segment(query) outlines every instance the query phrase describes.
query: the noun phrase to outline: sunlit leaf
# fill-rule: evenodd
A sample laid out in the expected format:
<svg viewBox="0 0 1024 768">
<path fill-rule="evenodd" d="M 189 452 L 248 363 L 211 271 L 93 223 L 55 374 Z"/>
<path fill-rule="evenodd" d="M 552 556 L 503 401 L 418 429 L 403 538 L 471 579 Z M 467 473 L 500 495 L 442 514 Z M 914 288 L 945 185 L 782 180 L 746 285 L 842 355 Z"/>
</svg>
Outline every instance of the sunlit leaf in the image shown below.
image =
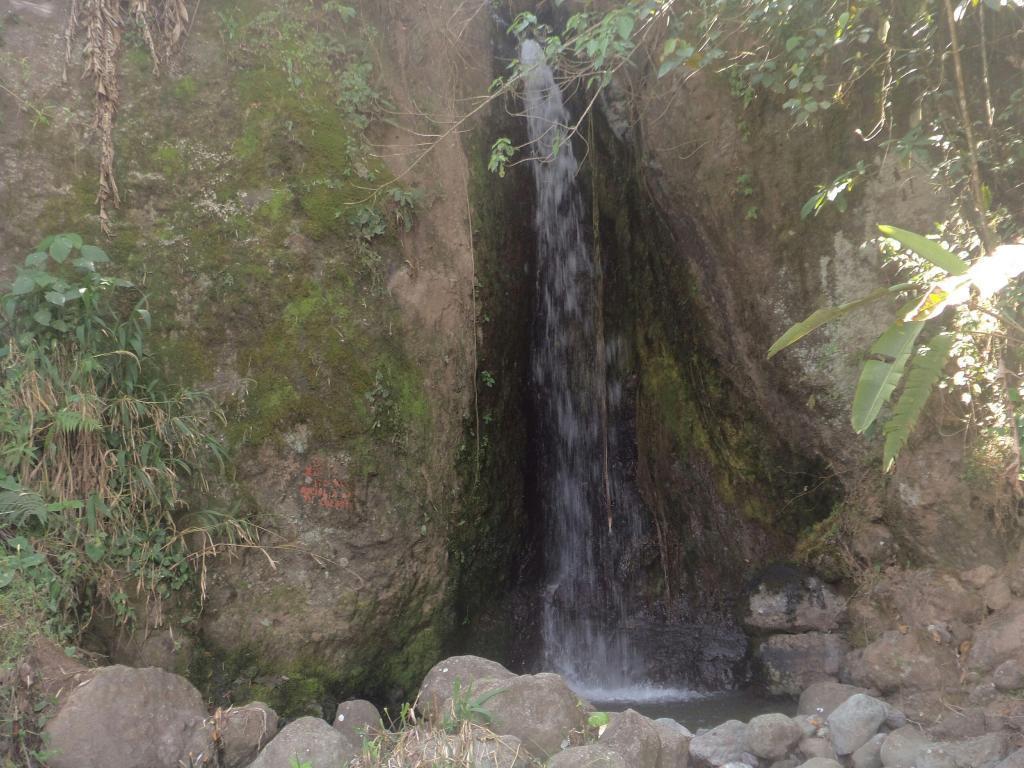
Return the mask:
<svg viewBox="0 0 1024 768">
<path fill-rule="evenodd" d="M 826 323 L 839 318 L 851 311 L 868 305 L 908 287 L 907 283 L 894 286 L 880 288 L 865 296 L 838 306 L 818 309 L 803 321 L 792 326 L 769 348 L 767 358 L 771 358 L 780 351 L 795 343 Z"/>
<path fill-rule="evenodd" d="M 883 470 L 887 472 L 893 468 L 896 459 L 904 447 L 916 425 L 934 387 L 942 376 L 945 364 L 949 357 L 955 337 L 949 333 L 941 333 L 929 342 L 927 349 L 916 354 L 912 361 L 903 390 L 893 409 L 893 414 L 884 427 L 885 441 L 883 455 Z"/>
<path fill-rule="evenodd" d="M 875 421 L 883 406 L 889 399 L 901 379 L 915 342 L 924 326 L 924 322 L 905 322 L 897 321 L 886 330 L 871 347 L 860 374 L 853 402 L 851 422 L 856 433 L 862 433 Z"/>
<path fill-rule="evenodd" d="M 969 265 L 959 257 L 941 246 L 937 243 L 918 234 L 887 225 L 879 225 L 879 230 L 886 236 L 896 240 L 906 248 L 952 275 L 961 275 L 966 273 Z"/>
</svg>

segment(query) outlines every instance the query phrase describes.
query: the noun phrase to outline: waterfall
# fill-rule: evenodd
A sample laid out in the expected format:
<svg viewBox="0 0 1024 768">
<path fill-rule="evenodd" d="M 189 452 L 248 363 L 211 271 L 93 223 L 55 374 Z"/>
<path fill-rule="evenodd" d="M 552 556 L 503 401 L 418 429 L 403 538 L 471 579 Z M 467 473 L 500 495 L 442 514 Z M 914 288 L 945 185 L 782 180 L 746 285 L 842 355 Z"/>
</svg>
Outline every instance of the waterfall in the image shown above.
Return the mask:
<svg viewBox="0 0 1024 768">
<path fill-rule="evenodd" d="M 584 205 L 577 182 L 578 166 L 568 134 L 569 115 L 551 69 L 546 65 L 541 47 L 531 40 L 522 44 L 521 57 L 525 72 L 525 109 L 532 152 L 536 194 L 537 276 L 537 308 L 532 349 L 532 377 L 540 428 L 540 496 L 545 522 L 544 552 L 546 579 L 544 594 L 542 636 L 546 666 L 564 675 L 578 691 L 593 694 L 635 687 L 647 679 L 647 671 L 627 632 L 628 615 L 626 595 L 613 567 L 622 543 L 616 537 L 636 535 L 636 526 L 613 514 L 615 494 L 609 474 L 607 422 L 610 393 L 606 373 L 606 345 L 602 335 L 599 307 L 599 265 L 595 264 L 584 230 Z"/>
</svg>

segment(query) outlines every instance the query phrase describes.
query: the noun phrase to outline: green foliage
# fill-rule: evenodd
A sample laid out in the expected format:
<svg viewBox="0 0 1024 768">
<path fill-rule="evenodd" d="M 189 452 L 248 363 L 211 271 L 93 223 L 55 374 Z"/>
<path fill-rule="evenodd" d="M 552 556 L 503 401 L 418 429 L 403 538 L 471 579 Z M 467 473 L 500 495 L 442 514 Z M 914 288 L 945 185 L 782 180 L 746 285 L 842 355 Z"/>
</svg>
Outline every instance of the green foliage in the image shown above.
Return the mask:
<svg viewBox="0 0 1024 768">
<path fill-rule="evenodd" d="M 890 470 L 918 421 L 928 399 L 941 378 L 956 337 L 950 333 L 940 333 L 928 342 L 928 346 L 920 349 L 914 357 L 901 395 L 884 427 L 885 443 L 883 455 L 883 467 L 886 472 Z"/>
<path fill-rule="evenodd" d="M 122 622 L 131 618 L 135 584 L 158 600 L 191 583 L 193 573 L 179 520 L 189 511 L 182 492 L 188 482 L 203 486 L 206 469 L 219 467 L 224 454 L 212 434 L 221 416 L 205 393 L 167 387 L 160 382 L 151 363 L 145 336 L 151 322 L 146 299 L 131 283 L 98 271 L 110 260 L 102 249 L 84 243 L 77 234 L 48 237 L 25 261 L 3 299 L 2 312 L 7 334 L 0 358 L 0 589 L 28 583 L 42 599 L 50 635 L 73 638 L 80 632 L 97 603 L 106 605 Z M 202 524 L 188 528 L 210 536 L 226 527 L 250 541 L 252 531 L 241 521 L 207 518 Z"/>
<path fill-rule="evenodd" d="M 443 729 L 449 733 L 456 733 L 463 723 L 475 723 L 481 725 L 488 725 L 493 721 L 493 717 L 484 705 L 495 697 L 509 690 L 502 688 L 474 696 L 471 686 L 463 687 L 460 680 L 456 680 L 453 685 L 452 697 L 450 709 L 446 711 L 443 721 Z"/>
<path fill-rule="evenodd" d="M 1010 326 L 1024 333 L 1019 320 L 1021 304 L 1020 289 L 1015 280 L 1024 270 L 1024 245 L 1004 245 L 970 264 L 935 241 L 908 231 L 882 224 L 879 231 L 921 259 L 927 268 L 921 275 L 941 274 L 905 305 L 897 318 L 870 347 L 861 370 L 853 401 L 851 419 L 854 430 L 862 434 L 877 420 L 885 405 L 899 386 L 912 356 L 914 361 L 892 415 L 885 426 L 884 470 L 890 471 L 913 430 L 934 387 L 943 377 L 944 370 L 957 338 L 953 333 L 939 333 L 915 354 L 915 346 L 927 322 L 937 318 L 950 308 L 966 315 L 958 326 L 965 329 L 976 322 L 976 305 L 984 314 L 1003 318 Z M 787 330 L 768 350 L 768 359 L 803 338 L 814 330 L 853 311 L 875 303 L 883 298 L 919 287 L 920 280 L 878 289 L 865 296 L 837 307 L 820 309 Z M 1015 387 L 1009 394 L 1010 399 L 1021 396 Z"/>
</svg>

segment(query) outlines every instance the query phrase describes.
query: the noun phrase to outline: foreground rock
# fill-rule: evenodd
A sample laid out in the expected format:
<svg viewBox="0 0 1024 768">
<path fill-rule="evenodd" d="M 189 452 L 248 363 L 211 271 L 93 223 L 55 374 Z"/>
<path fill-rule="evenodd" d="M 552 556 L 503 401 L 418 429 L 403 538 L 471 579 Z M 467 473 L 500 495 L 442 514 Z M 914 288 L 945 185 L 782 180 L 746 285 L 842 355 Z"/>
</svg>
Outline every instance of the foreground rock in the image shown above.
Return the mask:
<svg viewBox="0 0 1024 768">
<path fill-rule="evenodd" d="M 785 757 L 790 751 L 804 737 L 804 731 L 794 720 L 782 714 L 765 714 L 753 718 L 749 723 L 747 729 L 747 751 L 760 758 L 775 760 Z"/>
<path fill-rule="evenodd" d="M 886 721 L 888 709 L 885 703 L 867 695 L 858 693 L 853 695 L 835 709 L 829 716 L 827 720 L 832 745 L 838 755 L 849 755 L 868 742 L 877 732 L 880 726 Z"/>
<path fill-rule="evenodd" d="M 659 718 L 653 722 L 660 740 L 659 768 L 687 768 L 689 761 L 690 743 L 693 737 L 692 733 L 676 721 L 666 718 Z"/>
<path fill-rule="evenodd" d="M 547 768 L 632 768 L 617 752 L 601 745 L 590 745 L 567 749 L 554 756 L 547 764 Z"/>
<path fill-rule="evenodd" d="M 630 709 L 613 717 L 610 723 L 600 738 L 600 744 L 619 753 L 631 768 L 657 768 L 661 749 L 661 739 L 657 729 L 651 720 Z"/>
<path fill-rule="evenodd" d="M 825 719 L 840 705 L 856 693 L 868 694 L 868 690 L 860 687 L 829 681 L 824 681 L 810 685 L 801 693 L 798 705 L 798 715 L 817 715 Z"/>
<path fill-rule="evenodd" d="M 585 716 L 582 704 L 558 674 L 541 673 L 536 675 L 513 676 L 509 678 L 485 678 L 476 681 L 466 695 L 481 702 L 480 706 L 491 716 L 489 727 L 497 734 L 514 736 L 521 740 L 523 747 L 537 759 L 544 760 L 560 751 L 573 732 L 584 730 Z"/>
<path fill-rule="evenodd" d="M 756 760 L 747 752 L 748 725 L 736 720 L 730 720 L 702 734 L 695 736 L 690 743 L 690 756 L 696 768 L 720 768 L 732 762 L 745 762 L 752 765 Z"/>
<path fill-rule="evenodd" d="M 332 726 L 337 730 L 352 739 L 361 740 L 365 737 L 380 732 L 383 728 L 383 723 L 378 710 L 372 703 L 364 700 L 352 700 L 339 703 Z"/>
<path fill-rule="evenodd" d="M 423 680 L 416 699 L 416 706 L 428 719 L 441 721 L 446 714 L 450 715 L 453 693 L 471 689 L 479 679 L 510 679 L 516 676 L 501 664 L 478 656 L 465 655 L 447 658 L 432 667 Z"/>
<path fill-rule="evenodd" d="M 55 755 L 47 762 L 53 768 L 177 768 L 181 765 L 200 764 L 212 755 L 212 738 L 204 723 L 207 713 L 203 699 L 197 690 L 185 679 L 157 668 L 134 669 L 118 665 L 100 669 L 72 692 L 43 730 L 48 748 Z"/>
<path fill-rule="evenodd" d="M 361 744 L 356 744 L 321 719 L 313 717 L 302 717 L 289 724 L 264 748 L 250 768 L 293 768 L 297 765 L 309 764 L 315 768 L 346 765 L 361 754 Z"/>
<path fill-rule="evenodd" d="M 251 763 L 257 756 L 260 750 L 278 734 L 278 716 L 271 708 L 261 702 L 254 702 L 242 707 L 233 707 L 221 712 L 216 720 L 216 725 L 219 731 L 224 768 L 243 768 Z"/>
</svg>

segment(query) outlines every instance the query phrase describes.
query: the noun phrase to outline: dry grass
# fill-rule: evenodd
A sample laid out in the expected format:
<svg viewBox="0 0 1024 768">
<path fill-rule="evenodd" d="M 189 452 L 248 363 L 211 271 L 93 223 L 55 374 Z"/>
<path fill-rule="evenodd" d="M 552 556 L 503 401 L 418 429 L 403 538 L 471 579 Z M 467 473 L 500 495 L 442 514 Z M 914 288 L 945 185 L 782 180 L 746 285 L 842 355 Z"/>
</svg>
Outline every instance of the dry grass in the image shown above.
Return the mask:
<svg viewBox="0 0 1024 768">
<path fill-rule="evenodd" d="M 429 725 L 415 725 L 397 732 L 384 732 L 366 741 L 363 756 L 353 764 L 354 768 L 513 768 L 526 768 L 539 765 L 520 746 L 517 739 L 497 735 L 484 726 L 470 722 L 462 722 L 454 733 Z"/>
</svg>

